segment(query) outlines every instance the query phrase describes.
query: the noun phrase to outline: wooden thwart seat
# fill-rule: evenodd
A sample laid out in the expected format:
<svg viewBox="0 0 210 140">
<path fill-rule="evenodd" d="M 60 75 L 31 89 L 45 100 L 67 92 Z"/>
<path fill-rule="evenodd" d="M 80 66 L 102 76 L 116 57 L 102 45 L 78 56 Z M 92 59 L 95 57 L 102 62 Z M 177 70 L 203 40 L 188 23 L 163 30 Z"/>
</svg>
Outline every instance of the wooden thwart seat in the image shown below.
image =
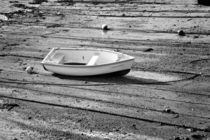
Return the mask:
<svg viewBox="0 0 210 140">
<path fill-rule="evenodd" d="M 97 59 L 98 61 L 99 55 L 97 54 L 92 56 L 87 64 L 87 66 L 91 66 L 96 65 Z"/>
<path fill-rule="evenodd" d="M 63 64 L 64 62 L 64 58 L 65 56 L 63 54 L 57 53 L 52 56 L 52 61 L 51 62 L 55 64 Z"/>
</svg>

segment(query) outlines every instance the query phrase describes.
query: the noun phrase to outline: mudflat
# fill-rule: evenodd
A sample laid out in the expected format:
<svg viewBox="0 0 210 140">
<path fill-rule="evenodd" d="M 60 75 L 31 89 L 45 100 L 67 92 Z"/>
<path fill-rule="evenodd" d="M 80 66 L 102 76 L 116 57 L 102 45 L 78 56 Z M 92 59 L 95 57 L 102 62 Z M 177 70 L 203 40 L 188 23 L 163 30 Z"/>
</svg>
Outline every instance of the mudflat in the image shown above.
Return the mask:
<svg viewBox="0 0 210 140">
<path fill-rule="evenodd" d="M 143 139 L 152 140 L 166 139 L 177 140 L 181 139 L 198 140 L 210 140 L 210 134 L 210 17 L 210 7 L 206 5 L 201 5 L 195 0 L 184 1 L 180 0 L 143 0 L 139 1 L 134 0 L 34 0 L 0 0 L 0 109 L 0 140 L 32 140 L 42 139 L 46 140 L 57 139 L 87 140 L 114 139 L 139 140 Z M 101 48 L 119 51 L 135 57 L 135 61 L 130 72 L 124 76 L 108 75 L 110 76 L 74 77 L 58 75 L 45 71 L 40 63 L 47 53 L 54 47 Z M 102 29 L 106 24 L 107 30 Z"/>
</svg>

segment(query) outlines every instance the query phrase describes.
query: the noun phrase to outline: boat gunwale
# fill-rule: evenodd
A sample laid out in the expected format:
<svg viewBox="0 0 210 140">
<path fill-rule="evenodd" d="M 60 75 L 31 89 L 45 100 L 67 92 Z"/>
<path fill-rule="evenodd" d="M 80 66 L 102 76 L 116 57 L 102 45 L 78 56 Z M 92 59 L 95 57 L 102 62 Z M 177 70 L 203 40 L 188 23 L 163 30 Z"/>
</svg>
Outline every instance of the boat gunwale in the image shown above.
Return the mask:
<svg viewBox="0 0 210 140">
<path fill-rule="evenodd" d="M 135 58 L 132 56 L 122 53 L 111 50 L 106 49 L 102 49 L 88 48 L 52 48 L 52 49 L 46 56 L 41 63 L 42 65 L 57 66 L 62 67 L 60 66 L 65 67 L 80 68 L 90 68 L 97 67 L 110 66 L 110 65 L 123 63 L 129 61 L 133 61 Z M 129 57 L 128 59 L 116 62 L 106 63 L 108 64 L 94 65 L 68 65 L 59 64 L 47 63 L 45 62 L 53 52 L 57 51 L 55 50 L 95 50 L 108 52 L 118 54 L 122 54 Z"/>
</svg>

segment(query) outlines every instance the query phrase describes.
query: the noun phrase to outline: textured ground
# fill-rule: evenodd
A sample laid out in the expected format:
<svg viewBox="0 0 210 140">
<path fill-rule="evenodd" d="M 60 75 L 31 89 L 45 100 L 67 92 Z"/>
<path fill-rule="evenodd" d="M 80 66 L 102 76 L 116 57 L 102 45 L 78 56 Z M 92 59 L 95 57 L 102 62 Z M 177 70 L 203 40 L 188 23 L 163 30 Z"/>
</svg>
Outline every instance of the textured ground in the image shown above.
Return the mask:
<svg viewBox="0 0 210 140">
<path fill-rule="evenodd" d="M 87 140 L 96 139 L 120 139 L 155 140 L 163 139 L 180 140 L 210 140 L 210 27 L 210 6 L 198 5 L 196 0 L 138 0 L 79 0 L 75 1 L 71 0 L 36 0 L 32 1 L 26 0 L 0 0 L 0 109 L 0 139 L 4 140 L 57 139 Z M 45 71 L 39 63 L 49 51 L 53 47 L 88 47 L 112 49 L 134 56 L 135 60 L 130 73 L 123 77 L 112 76 L 108 77 L 68 77 L 56 75 Z M 34 67 L 34 73 L 29 74 L 24 70 L 28 66 Z M 110 29 L 106 32 L 101 30 L 102 24 L 107 24 Z M 186 34 L 180 37 L 177 33 L 178 30 L 183 30 Z M 2 19 L 5 15 L 9 20 Z"/>
</svg>

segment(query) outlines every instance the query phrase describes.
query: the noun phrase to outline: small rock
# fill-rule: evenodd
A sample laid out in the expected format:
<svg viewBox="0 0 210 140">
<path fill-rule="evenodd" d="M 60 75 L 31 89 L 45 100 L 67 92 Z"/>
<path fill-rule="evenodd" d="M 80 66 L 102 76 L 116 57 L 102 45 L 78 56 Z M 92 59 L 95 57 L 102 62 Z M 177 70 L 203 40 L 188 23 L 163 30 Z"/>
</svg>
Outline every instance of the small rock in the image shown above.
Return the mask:
<svg viewBox="0 0 210 140">
<path fill-rule="evenodd" d="M 178 30 L 178 35 L 181 36 L 185 36 L 185 32 L 182 30 Z"/>
<path fill-rule="evenodd" d="M 171 111 L 172 110 L 168 108 L 164 110 L 166 111 L 164 112 L 170 113 Z"/>
<path fill-rule="evenodd" d="M 196 131 L 192 128 L 188 128 L 185 130 L 188 130 L 190 132 L 194 132 Z"/>
<path fill-rule="evenodd" d="M 195 39 L 200 37 L 197 35 L 196 35 L 192 38 L 196 38 Z"/>
<path fill-rule="evenodd" d="M 154 50 L 153 48 L 147 48 L 149 49 L 145 49 L 144 52 L 150 52 Z"/>
<path fill-rule="evenodd" d="M 34 68 L 30 66 L 28 66 L 28 68 L 27 66 L 25 70 L 28 74 L 32 74 L 33 72 L 33 70 Z"/>
<path fill-rule="evenodd" d="M 165 107 L 164 110 L 164 112 L 170 113 L 171 111 L 171 109 L 167 107 Z"/>
<path fill-rule="evenodd" d="M 109 29 L 107 24 L 103 24 L 102 26 L 102 30 L 108 30 Z"/>
<path fill-rule="evenodd" d="M 164 107 L 166 108 L 162 111 L 166 113 L 177 114 L 177 113 L 172 110 L 168 107 Z"/>
<path fill-rule="evenodd" d="M 0 14 L 0 22 L 1 20 L 4 21 L 8 21 L 8 17 L 4 15 Z"/>
</svg>

